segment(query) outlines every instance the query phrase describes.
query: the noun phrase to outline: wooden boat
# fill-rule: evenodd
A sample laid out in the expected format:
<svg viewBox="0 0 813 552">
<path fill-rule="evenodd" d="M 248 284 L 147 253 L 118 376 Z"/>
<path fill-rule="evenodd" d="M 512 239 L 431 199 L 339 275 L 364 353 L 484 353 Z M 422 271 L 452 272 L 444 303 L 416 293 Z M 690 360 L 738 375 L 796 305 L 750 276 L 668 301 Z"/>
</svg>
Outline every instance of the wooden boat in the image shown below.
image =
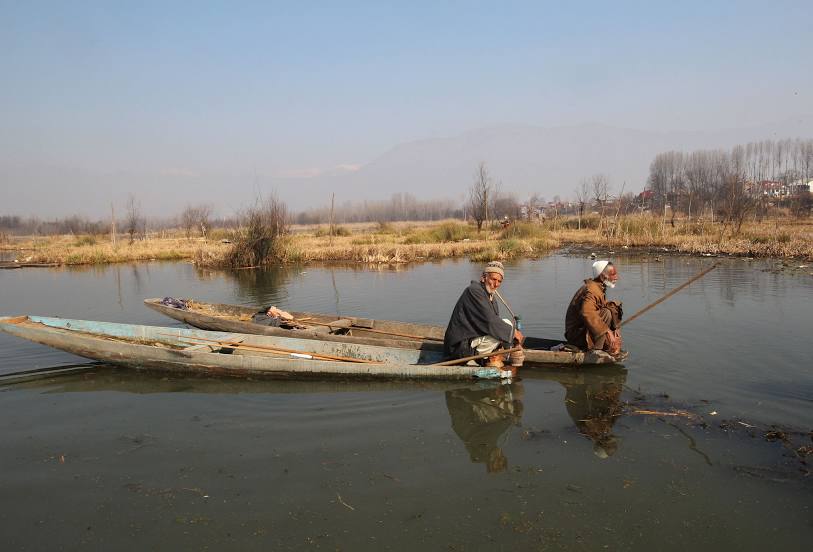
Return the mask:
<svg viewBox="0 0 813 552">
<path fill-rule="evenodd" d="M 182 300 L 188 305 L 185 309 L 164 305 L 161 299 L 151 298 L 144 301 L 146 306 L 183 323 L 205 330 L 276 336 L 293 336 L 297 338 L 398 348 L 442 352 L 445 327 L 348 316 L 344 317 L 308 312 L 291 312 L 296 322 L 295 326 L 272 327 L 252 322 L 252 316 L 257 312 L 256 308 L 222 304 L 207 303 L 189 299 Z M 560 340 L 526 337 L 525 344 L 525 365 L 547 365 L 615 364 L 616 360 L 608 354 L 601 351 L 551 351 L 551 347 L 564 343 Z"/>
<path fill-rule="evenodd" d="M 227 376 L 254 377 L 258 376 L 292 378 L 322 377 L 404 379 L 497 379 L 510 377 L 512 371 L 475 366 L 438 366 L 432 364 L 442 360 L 442 354 L 436 351 L 388 347 L 290 337 L 283 337 L 113 323 L 34 316 L 0 317 L 0 331 L 97 361 L 136 368 Z"/>
</svg>

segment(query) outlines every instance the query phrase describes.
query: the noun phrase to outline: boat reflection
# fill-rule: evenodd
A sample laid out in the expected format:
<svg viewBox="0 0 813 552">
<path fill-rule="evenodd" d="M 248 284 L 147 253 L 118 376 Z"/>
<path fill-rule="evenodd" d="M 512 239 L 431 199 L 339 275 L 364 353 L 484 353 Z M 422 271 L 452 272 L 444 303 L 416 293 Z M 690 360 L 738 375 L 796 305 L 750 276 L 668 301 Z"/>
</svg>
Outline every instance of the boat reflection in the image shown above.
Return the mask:
<svg viewBox="0 0 813 552">
<path fill-rule="evenodd" d="M 508 462 L 501 446 L 507 438 L 509 428 L 520 424 L 523 408 L 522 398 L 524 394 L 524 388 L 520 382 L 495 386 L 460 388 L 446 391 L 445 396 L 453 430 L 463 442 L 473 463 L 484 463 L 488 473 L 501 472 L 507 468 Z"/>
<path fill-rule="evenodd" d="M 606 374 L 598 373 L 585 374 L 583 380 L 574 382 L 566 381 L 560 382 L 565 388 L 565 406 L 568 413 L 581 434 L 590 439 L 594 444 L 593 448 L 595 456 L 604 459 L 614 455 L 618 448 L 618 438 L 612 432 L 613 425 L 622 412 L 620 397 L 626 378 L 626 371 L 610 376 Z"/>
<path fill-rule="evenodd" d="M 498 473 L 508 468 L 508 461 L 503 448 L 512 427 L 521 425 L 525 390 L 521 380 L 513 383 L 493 386 L 469 386 L 446 391 L 445 396 L 453 430 L 461 440 L 469 454 L 471 462 L 484 464 L 488 473 Z M 593 442 L 595 455 L 604 459 L 616 453 L 619 439 L 611 431 L 622 410 L 620 398 L 628 371 L 621 367 L 611 366 L 577 370 L 525 370 L 522 375 L 523 380 L 542 380 L 556 381 L 565 388 L 565 408 L 579 431 Z"/>
<path fill-rule="evenodd" d="M 92 363 L 83 372 L 49 375 L 32 374 L 31 379 L 18 378 L 0 383 L 0 387 L 13 386 L 18 389 L 36 389 L 48 393 L 115 391 L 131 393 L 210 393 L 215 394 L 272 393 L 295 394 L 361 392 L 414 391 L 419 389 L 444 393 L 453 431 L 463 443 L 472 463 L 483 463 L 488 474 L 507 470 L 508 460 L 503 448 L 512 428 L 521 426 L 525 385 L 534 380 L 556 381 L 565 388 L 564 402 L 566 410 L 581 434 L 593 441 L 595 454 L 602 459 L 611 456 L 618 450 L 618 439 L 613 433 L 613 425 L 622 412 L 620 398 L 627 375 L 626 368 L 615 366 L 599 366 L 577 370 L 569 369 L 523 370 L 522 381 L 503 383 L 484 381 L 461 386 L 459 382 L 310 380 L 257 380 L 199 377 L 156 374 Z"/>
</svg>

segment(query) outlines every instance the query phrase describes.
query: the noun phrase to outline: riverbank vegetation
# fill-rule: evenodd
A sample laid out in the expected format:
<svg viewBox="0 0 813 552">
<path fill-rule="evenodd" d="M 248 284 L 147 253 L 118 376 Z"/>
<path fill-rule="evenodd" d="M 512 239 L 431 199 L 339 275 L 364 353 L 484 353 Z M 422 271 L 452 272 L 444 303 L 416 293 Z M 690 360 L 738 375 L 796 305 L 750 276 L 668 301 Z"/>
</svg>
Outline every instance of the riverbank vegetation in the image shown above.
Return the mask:
<svg viewBox="0 0 813 552">
<path fill-rule="evenodd" d="M 655 248 L 679 253 L 813 259 L 813 195 L 813 140 L 786 139 L 737 145 L 733 149 L 659 153 L 652 161 L 645 189 L 637 195 L 625 190 L 625 184 L 613 195 L 608 176 L 598 173 L 582 180 L 573 201 L 563 201 L 556 195 L 550 203 L 535 194 L 522 203 L 504 192 L 484 161 L 478 164 L 465 202 L 420 201 L 407 194 L 394 194 L 390 200 L 350 202 L 323 208 L 290 215 L 285 204 L 272 195 L 257 199 L 254 206 L 227 218 L 213 218 L 211 205 L 190 205 L 176 218 L 148 223 L 133 195 L 118 220 L 112 206 L 109 222 L 91 222 L 76 216 L 52 222 L 0 215 L 0 250 L 16 250 L 19 263 L 93 264 L 128 261 L 189 259 L 202 266 L 241 268 L 277 263 L 336 261 L 368 263 L 399 263 L 464 256 L 475 261 L 538 257 L 560 247 L 577 245 L 603 251 Z"/>
<path fill-rule="evenodd" d="M 453 220 L 430 223 L 349 223 L 331 233 L 325 225 L 282 225 L 273 217 L 275 206 L 268 203 L 260 213 L 247 214 L 244 225 L 236 229 L 211 230 L 205 238 L 199 236 L 187 238 L 185 228 L 148 234 L 130 243 L 126 235 L 112 242 L 110 234 L 95 235 L 91 234 L 27 237 L 7 237 L 1 248 L 13 252 L 20 263 L 93 264 L 154 260 L 189 260 L 204 266 L 221 267 L 242 267 L 276 263 L 303 263 L 321 261 L 338 261 L 368 263 L 400 263 L 447 258 L 468 258 L 474 261 L 539 257 L 561 247 L 576 245 L 619 253 L 651 248 L 666 249 L 675 253 L 813 259 L 813 220 L 788 217 L 745 221 L 736 233 L 731 225 L 707 220 L 692 220 L 644 214 L 602 218 L 594 213 L 583 217 L 565 216 L 538 222 L 514 222 L 507 226 L 493 225 L 477 232 L 475 225 Z"/>
</svg>

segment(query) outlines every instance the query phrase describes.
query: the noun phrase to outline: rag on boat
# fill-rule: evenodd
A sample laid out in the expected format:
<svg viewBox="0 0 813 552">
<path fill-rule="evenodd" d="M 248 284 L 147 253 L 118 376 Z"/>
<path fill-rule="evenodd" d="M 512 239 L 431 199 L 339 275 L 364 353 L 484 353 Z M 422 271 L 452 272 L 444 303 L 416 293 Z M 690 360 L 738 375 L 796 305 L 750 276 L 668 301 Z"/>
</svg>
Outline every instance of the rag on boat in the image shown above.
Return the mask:
<svg viewBox="0 0 813 552">
<path fill-rule="evenodd" d="M 189 306 L 189 301 L 182 299 L 176 299 L 172 297 L 165 297 L 161 300 L 160 304 L 171 307 L 183 310 L 188 310 Z"/>
</svg>

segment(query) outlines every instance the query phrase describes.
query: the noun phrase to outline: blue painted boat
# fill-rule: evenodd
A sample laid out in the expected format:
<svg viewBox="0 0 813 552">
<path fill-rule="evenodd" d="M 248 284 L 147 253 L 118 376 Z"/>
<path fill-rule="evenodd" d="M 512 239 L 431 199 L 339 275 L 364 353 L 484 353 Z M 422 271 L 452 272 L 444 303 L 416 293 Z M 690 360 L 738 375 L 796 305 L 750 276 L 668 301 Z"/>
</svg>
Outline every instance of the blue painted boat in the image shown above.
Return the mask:
<svg viewBox="0 0 813 552">
<path fill-rule="evenodd" d="M 496 379 L 510 377 L 511 371 L 475 366 L 438 366 L 433 364 L 442 360 L 442 353 L 430 350 L 409 349 L 284 337 L 102 322 L 35 316 L 0 317 L 0 331 L 97 361 L 136 368 L 175 372 L 244 377 L 310 378 L 328 376 L 359 379 Z"/>
</svg>

